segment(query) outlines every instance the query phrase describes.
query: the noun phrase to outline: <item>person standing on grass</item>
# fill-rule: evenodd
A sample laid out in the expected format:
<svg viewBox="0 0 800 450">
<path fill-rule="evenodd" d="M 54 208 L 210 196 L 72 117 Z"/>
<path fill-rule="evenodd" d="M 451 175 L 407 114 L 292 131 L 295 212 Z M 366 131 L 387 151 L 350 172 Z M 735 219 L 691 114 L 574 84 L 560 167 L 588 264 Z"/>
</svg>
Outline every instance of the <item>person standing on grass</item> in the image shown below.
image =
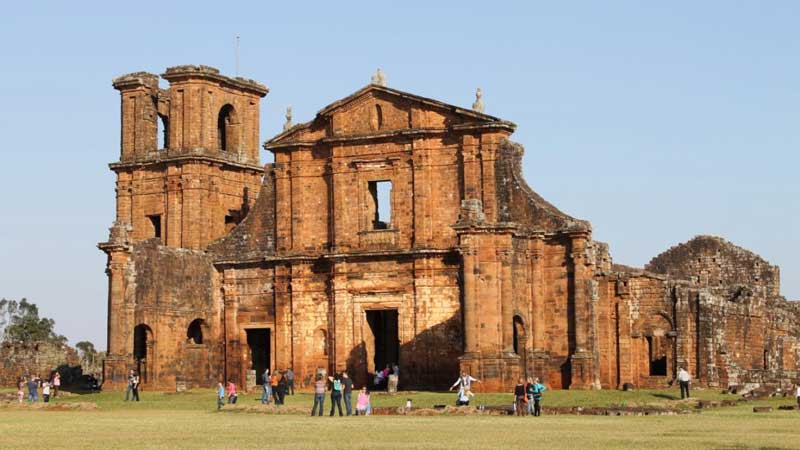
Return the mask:
<svg viewBox="0 0 800 450">
<path fill-rule="evenodd" d="M 140 377 L 138 373 L 134 373 L 133 388 L 132 387 L 133 396 L 133 400 L 138 402 L 139 400 L 140 402 L 139 395 L 140 381 L 141 381 Z"/>
<path fill-rule="evenodd" d="M 28 389 L 28 399 L 30 403 L 34 403 L 38 402 L 38 382 L 35 376 L 31 376 L 29 380 L 26 384 Z"/>
<path fill-rule="evenodd" d="M 217 391 L 217 402 L 218 410 L 219 410 L 223 407 L 226 391 L 225 393 L 225 388 L 222 382 L 220 382 L 222 381 L 218 382 Z"/>
<path fill-rule="evenodd" d="M 60 373 L 56 371 L 53 377 L 53 381 L 52 386 L 53 384 L 53 398 L 57 397 L 60 386 Z"/>
<path fill-rule="evenodd" d="M 331 402 L 330 417 L 334 416 L 335 407 L 338 407 L 339 417 L 343 416 L 342 408 L 341 404 L 342 394 L 342 382 L 339 374 L 337 374 L 333 377 L 328 377 L 332 384 L 331 395 Z"/>
<path fill-rule="evenodd" d="M 353 381 L 349 376 L 347 371 L 343 371 L 342 375 L 343 395 L 346 413 L 347 417 L 352 415 L 352 395 Z"/>
<path fill-rule="evenodd" d="M 285 374 L 281 374 L 278 383 L 277 387 L 278 391 L 278 403 L 276 404 L 282 405 L 284 404 L 285 398 L 288 388 L 288 382 L 286 378 Z"/>
<path fill-rule="evenodd" d="M 533 399 L 534 395 L 535 385 L 532 377 L 528 377 L 527 382 L 525 386 L 526 397 L 527 401 L 526 406 L 527 404 L 527 415 L 534 415 L 534 403 Z"/>
<path fill-rule="evenodd" d="M 17 382 L 18 389 L 17 394 L 18 404 L 22 404 L 23 403 L 24 395 L 25 383 L 24 378 L 22 379 L 18 379 L 18 384 Z"/>
<path fill-rule="evenodd" d="M 358 394 L 356 406 L 356 415 L 371 415 L 370 394 L 366 387 L 362 387 L 360 393 Z"/>
<path fill-rule="evenodd" d="M 800 409 L 800 384 L 799 382 L 796 386 L 796 399 L 799 411 Z"/>
<path fill-rule="evenodd" d="M 277 370 L 273 371 L 270 377 L 270 385 L 272 394 L 275 404 L 278 404 L 279 399 L 278 398 L 278 391 L 279 373 L 279 369 L 275 369 Z"/>
<path fill-rule="evenodd" d="M 465 372 L 462 372 L 460 377 L 456 381 L 449 389 L 451 392 L 454 388 L 458 387 L 467 389 L 471 389 L 471 384 L 474 382 L 480 383 L 481 381 L 469 375 Z"/>
<path fill-rule="evenodd" d="M 49 382 L 43 382 L 42 390 L 43 398 L 43 402 L 45 403 L 49 403 L 50 397 L 51 388 Z"/>
<path fill-rule="evenodd" d="M 526 411 L 527 409 L 526 404 L 527 400 L 526 395 L 525 381 L 524 378 L 520 377 L 517 384 L 514 389 L 515 401 L 515 411 L 517 416 L 522 416 L 526 415 Z"/>
<path fill-rule="evenodd" d="M 314 404 L 313 404 L 311 416 L 314 416 L 317 409 L 317 405 L 319 405 L 318 416 L 323 416 L 324 402 L 325 398 L 326 386 L 326 382 L 321 373 L 316 374 L 316 380 L 314 384 Z"/>
<path fill-rule="evenodd" d="M 681 393 L 681 399 L 688 398 L 690 397 L 689 388 L 691 377 L 685 367 L 681 367 L 678 372 L 677 378 L 679 382 Z"/>
<path fill-rule="evenodd" d="M 130 369 L 128 376 L 128 383 L 125 395 L 125 401 L 129 401 L 129 396 L 132 392 L 133 388 L 134 376 L 134 371 Z"/>
<path fill-rule="evenodd" d="M 291 367 L 286 370 L 285 376 L 286 375 L 288 391 L 286 392 L 290 394 L 290 395 L 294 395 L 294 374 L 292 369 Z"/>
<path fill-rule="evenodd" d="M 269 371 L 268 367 L 262 374 L 262 389 L 261 404 L 270 404 L 271 389 Z"/>
<path fill-rule="evenodd" d="M 228 404 L 236 404 L 237 399 L 238 397 L 236 389 L 236 386 L 233 380 L 229 380 L 228 383 L 227 387 L 228 397 Z"/>
<path fill-rule="evenodd" d="M 533 411 L 533 415 L 537 417 L 541 415 L 541 411 L 540 400 L 541 402 L 543 392 L 547 389 L 542 383 L 541 385 L 539 378 L 534 379 L 532 399 L 534 404 Z"/>
</svg>

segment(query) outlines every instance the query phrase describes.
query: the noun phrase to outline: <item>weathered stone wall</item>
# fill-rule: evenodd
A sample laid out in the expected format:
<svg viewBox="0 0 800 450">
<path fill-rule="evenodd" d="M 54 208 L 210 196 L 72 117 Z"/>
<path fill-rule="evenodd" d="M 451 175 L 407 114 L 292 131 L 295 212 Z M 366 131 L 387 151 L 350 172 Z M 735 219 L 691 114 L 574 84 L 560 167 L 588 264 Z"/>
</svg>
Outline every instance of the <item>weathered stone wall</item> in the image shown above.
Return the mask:
<svg viewBox="0 0 800 450">
<path fill-rule="evenodd" d="M 0 346 L 0 386 L 7 387 L 15 386 L 20 378 L 37 375 L 43 379 L 48 379 L 54 371 L 58 370 L 67 373 L 72 373 L 74 368 L 80 368 L 81 362 L 76 350 L 66 345 L 60 345 L 43 342 L 32 343 L 12 342 L 3 342 Z M 64 385 L 72 380 L 63 379 Z"/>
<path fill-rule="evenodd" d="M 146 372 L 145 383 L 170 390 L 178 381 L 202 387 L 224 377 L 245 385 L 251 370 L 294 368 L 298 384 L 307 383 L 319 367 L 331 372 L 348 369 L 358 385 L 367 384 L 378 363 L 400 363 L 402 387 L 446 387 L 462 369 L 483 380 L 481 390 L 509 390 L 520 376 L 537 376 L 554 388 L 618 388 L 628 383 L 641 387 L 664 387 L 682 364 L 702 383 L 713 386 L 749 382 L 783 382 L 797 374 L 799 309 L 779 297 L 779 270 L 754 254 L 714 237 L 700 237 L 657 256 L 644 270 L 612 264 L 607 245 L 592 240 L 591 224 L 563 213 L 535 193 L 522 178 L 522 146 L 508 140 L 516 126 L 495 117 L 373 84 L 320 110 L 312 121 L 287 127 L 263 146 L 275 154 L 275 164 L 258 167 L 258 102 L 267 88 L 248 80 L 224 77 L 210 67 L 183 66 L 166 70 L 170 90 L 158 90 L 154 76 L 138 73 L 114 80 L 122 96 L 122 156 L 111 168 L 118 174 L 117 217 L 108 241 L 99 245 L 109 256 L 109 352 L 105 372 L 111 383 L 124 383 L 125 371 L 132 367 Z M 169 144 L 164 151 L 154 148 L 157 115 L 169 119 Z M 389 218 L 380 218 L 376 183 L 391 183 Z M 186 333 L 194 320 L 202 320 L 203 343 Z M 153 239 L 159 223 L 163 236 Z"/>
</svg>

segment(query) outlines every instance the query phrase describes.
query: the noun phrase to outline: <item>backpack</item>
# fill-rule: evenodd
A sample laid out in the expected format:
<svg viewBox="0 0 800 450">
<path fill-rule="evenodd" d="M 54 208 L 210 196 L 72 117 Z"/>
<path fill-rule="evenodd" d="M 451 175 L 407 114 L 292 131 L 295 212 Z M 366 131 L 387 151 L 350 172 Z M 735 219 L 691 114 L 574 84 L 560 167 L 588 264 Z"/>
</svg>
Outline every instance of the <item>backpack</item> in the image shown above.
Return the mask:
<svg viewBox="0 0 800 450">
<path fill-rule="evenodd" d="M 333 383 L 333 390 L 337 391 L 341 391 L 341 381 L 339 380 L 334 380 Z"/>
</svg>

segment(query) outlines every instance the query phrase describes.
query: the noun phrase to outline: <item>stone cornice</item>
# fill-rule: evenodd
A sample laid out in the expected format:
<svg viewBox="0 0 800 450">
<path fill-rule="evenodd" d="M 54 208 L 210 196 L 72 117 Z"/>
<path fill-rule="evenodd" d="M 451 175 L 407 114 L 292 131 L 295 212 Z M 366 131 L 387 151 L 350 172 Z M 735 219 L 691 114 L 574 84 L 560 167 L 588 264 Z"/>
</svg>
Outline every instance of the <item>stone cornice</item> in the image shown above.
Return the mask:
<svg viewBox="0 0 800 450">
<path fill-rule="evenodd" d="M 254 80 L 241 77 L 229 77 L 220 74 L 218 69 L 209 66 L 201 65 L 184 65 L 167 68 L 161 77 L 170 82 L 191 79 L 206 79 L 221 83 L 221 84 L 247 91 L 260 97 L 266 96 L 270 89 L 267 86 Z"/>
<path fill-rule="evenodd" d="M 402 137 L 412 139 L 416 137 L 443 136 L 450 133 L 484 131 L 499 130 L 513 132 L 516 126 L 508 121 L 487 123 L 455 125 L 443 128 L 422 128 L 400 129 L 373 133 L 329 136 L 313 141 L 292 141 L 278 142 L 274 139 L 264 142 L 263 146 L 264 150 L 278 150 L 286 148 L 305 147 L 312 147 L 318 144 L 341 144 L 367 142 Z"/>
<path fill-rule="evenodd" d="M 318 254 L 298 254 L 276 255 L 265 255 L 261 257 L 238 260 L 220 260 L 214 261 L 214 266 L 230 266 L 260 263 L 273 263 L 278 264 L 286 262 L 312 262 L 321 259 L 336 261 L 365 258 L 406 256 L 413 257 L 423 257 L 429 255 L 440 255 L 457 252 L 457 248 L 447 248 L 441 249 L 427 248 L 424 249 L 382 250 L 366 251 L 338 252 Z"/>
<path fill-rule="evenodd" d="M 262 172 L 265 169 L 260 165 L 243 162 L 203 153 L 197 150 L 190 152 L 185 151 L 169 153 L 163 156 L 152 151 L 147 157 L 115 162 L 109 164 L 109 168 L 115 171 L 161 164 L 176 163 L 196 161 L 217 163 L 231 167 Z"/>
</svg>

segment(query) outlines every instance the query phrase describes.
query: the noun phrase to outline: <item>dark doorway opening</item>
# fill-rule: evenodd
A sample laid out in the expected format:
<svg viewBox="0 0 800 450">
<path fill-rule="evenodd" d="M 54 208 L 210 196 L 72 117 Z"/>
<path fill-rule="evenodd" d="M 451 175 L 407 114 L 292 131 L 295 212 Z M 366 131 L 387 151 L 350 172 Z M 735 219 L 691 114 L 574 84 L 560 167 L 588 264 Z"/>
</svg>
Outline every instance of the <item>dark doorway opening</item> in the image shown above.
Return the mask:
<svg viewBox="0 0 800 450">
<path fill-rule="evenodd" d="M 151 237 L 157 238 L 161 238 L 161 215 L 151 215 L 147 216 L 151 223 L 153 231 L 153 236 Z"/>
<path fill-rule="evenodd" d="M 260 328 L 258 329 L 247 329 L 247 343 L 250 349 L 251 363 L 252 361 L 251 369 L 256 370 L 256 384 L 262 384 L 262 375 L 264 371 L 270 367 L 270 329 L 266 328 Z"/>
<path fill-rule="evenodd" d="M 148 368 L 148 353 L 152 353 L 153 342 L 152 337 L 152 331 L 148 325 L 144 324 L 139 324 L 134 329 L 134 337 L 133 354 L 136 367 L 136 372 L 140 375 L 141 382 L 146 383 L 149 381 L 150 375 Z"/>
<path fill-rule="evenodd" d="M 399 364 L 399 345 L 398 322 L 398 312 L 395 308 L 386 310 L 374 310 L 366 311 L 367 320 L 372 336 L 372 342 L 367 345 L 368 357 L 372 360 L 367 362 L 370 373 L 384 369 L 387 365 L 391 368 L 393 364 Z"/>
<path fill-rule="evenodd" d="M 667 357 L 665 349 L 665 340 L 660 337 L 652 336 L 647 336 L 647 338 L 650 365 L 649 366 L 649 376 L 667 376 Z"/>
</svg>

